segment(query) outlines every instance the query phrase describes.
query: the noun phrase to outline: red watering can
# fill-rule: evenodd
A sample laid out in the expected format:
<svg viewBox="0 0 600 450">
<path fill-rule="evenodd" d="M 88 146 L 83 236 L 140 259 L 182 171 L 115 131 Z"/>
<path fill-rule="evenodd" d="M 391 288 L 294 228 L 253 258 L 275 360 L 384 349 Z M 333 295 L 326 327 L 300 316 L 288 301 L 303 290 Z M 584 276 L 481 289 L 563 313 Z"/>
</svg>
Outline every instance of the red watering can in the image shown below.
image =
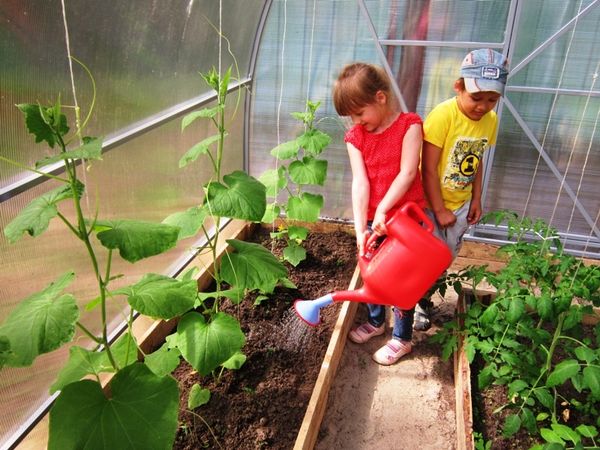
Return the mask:
<svg viewBox="0 0 600 450">
<path fill-rule="evenodd" d="M 294 305 L 295 311 L 301 319 L 311 326 L 317 326 L 320 321 L 320 308 L 336 301 L 351 301 L 394 306 L 404 310 L 412 309 L 438 278 L 448 267 L 452 260 L 452 254 L 444 242 L 433 235 L 434 227 L 430 219 L 416 203 L 407 201 L 386 223 L 388 234 L 377 248 L 368 252 L 358 260 L 363 286 L 358 290 L 334 292 L 314 300 L 295 300 Z"/>
</svg>

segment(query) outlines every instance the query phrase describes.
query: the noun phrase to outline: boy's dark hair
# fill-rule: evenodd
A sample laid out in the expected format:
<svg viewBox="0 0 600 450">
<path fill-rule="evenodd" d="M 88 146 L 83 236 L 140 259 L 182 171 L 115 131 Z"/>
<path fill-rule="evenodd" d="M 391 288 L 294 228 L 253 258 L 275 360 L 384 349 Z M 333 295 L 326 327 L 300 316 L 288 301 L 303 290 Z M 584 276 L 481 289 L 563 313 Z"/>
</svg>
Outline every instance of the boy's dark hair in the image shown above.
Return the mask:
<svg viewBox="0 0 600 450">
<path fill-rule="evenodd" d="M 389 78 L 385 71 L 380 67 L 372 64 L 357 62 L 345 66 L 340 73 L 334 85 L 333 94 L 333 100 L 336 111 L 341 116 L 347 116 L 374 102 L 376 93 L 380 91 L 386 94 L 390 103 L 393 99 L 393 95 L 391 91 L 391 86 Z"/>
</svg>

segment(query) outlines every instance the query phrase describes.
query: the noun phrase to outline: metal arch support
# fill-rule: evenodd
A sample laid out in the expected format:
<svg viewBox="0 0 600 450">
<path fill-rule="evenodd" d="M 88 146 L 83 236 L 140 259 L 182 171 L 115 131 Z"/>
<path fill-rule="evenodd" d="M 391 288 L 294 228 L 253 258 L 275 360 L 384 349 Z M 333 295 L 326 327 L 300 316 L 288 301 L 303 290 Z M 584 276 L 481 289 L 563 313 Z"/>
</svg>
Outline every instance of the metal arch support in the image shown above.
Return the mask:
<svg viewBox="0 0 600 450">
<path fill-rule="evenodd" d="M 366 6 L 364 0 L 356 0 L 366 20 L 369 29 L 372 35 L 374 43 L 382 64 L 392 83 L 392 88 L 398 100 L 402 112 L 408 112 L 408 107 L 390 67 L 388 63 L 376 30 L 370 15 Z"/>
<path fill-rule="evenodd" d="M 216 99 L 216 94 L 209 92 L 173 106 L 133 124 L 104 140 L 102 147 L 103 154 L 166 123 L 209 103 Z M 42 183 L 50 179 L 44 175 L 37 173 L 26 175 L 20 180 L 0 189 L 0 203 L 1 203 Z M 65 164 L 61 161 L 45 167 L 39 171 L 45 174 L 58 175 L 65 171 Z M 231 92 L 241 88 L 249 84 L 251 80 L 247 77 L 230 85 L 227 92 Z M 79 160 L 75 163 L 80 164 L 82 160 Z"/>
<path fill-rule="evenodd" d="M 594 10 L 594 8 L 600 4 L 600 0 L 595 0 L 582 10 L 555 33 L 551 36 L 528 55 L 518 64 L 513 68 L 510 71 L 508 75 L 508 79 L 512 78 L 517 73 L 525 67 L 538 55 L 561 36 L 572 28 L 578 20 Z"/>
<path fill-rule="evenodd" d="M 525 121 L 518 112 L 510 100 L 504 98 L 504 103 L 515 119 L 546 163 L 556 178 L 562 181 L 563 176 L 553 162 L 537 139 L 534 134 Z M 566 181 L 562 184 L 565 191 L 574 203 L 578 210 L 582 215 L 596 237 L 600 239 L 600 232 L 593 220 L 579 201 L 575 193 Z"/>
</svg>

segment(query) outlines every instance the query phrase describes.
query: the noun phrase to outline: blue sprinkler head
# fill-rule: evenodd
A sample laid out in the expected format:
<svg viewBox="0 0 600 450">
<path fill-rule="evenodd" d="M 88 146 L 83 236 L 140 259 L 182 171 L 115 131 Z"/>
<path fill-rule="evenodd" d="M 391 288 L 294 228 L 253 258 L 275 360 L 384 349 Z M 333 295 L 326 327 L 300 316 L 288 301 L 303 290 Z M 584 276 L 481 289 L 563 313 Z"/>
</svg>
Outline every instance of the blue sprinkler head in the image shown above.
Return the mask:
<svg viewBox="0 0 600 450">
<path fill-rule="evenodd" d="M 296 313 L 300 318 L 302 320 L 309 325 L 315 327 L 320 324 L 320 309 L 334 302 L 331 293 L 324 296 L 314 300 L 296 300 L 294 303 L 294 308 Z"/>
</svg>

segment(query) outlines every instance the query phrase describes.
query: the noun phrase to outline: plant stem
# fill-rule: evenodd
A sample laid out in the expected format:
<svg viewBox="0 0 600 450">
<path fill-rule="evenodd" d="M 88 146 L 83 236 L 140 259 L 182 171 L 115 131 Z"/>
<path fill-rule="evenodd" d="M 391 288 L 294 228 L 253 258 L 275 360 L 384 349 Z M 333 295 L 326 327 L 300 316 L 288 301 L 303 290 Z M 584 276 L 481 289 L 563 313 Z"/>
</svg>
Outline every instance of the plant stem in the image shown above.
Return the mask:
<svg viewBox="0 0 600 450">
<path fill-rule="evenodd" d="M 96 343 L 101 344 L 103 343 L 102 339 L 98 338 L 79 321 L 77 321 L 76 324 L 84 334 L 85 334 Z"/>
<path fill-rule="evenodd" d="M 549 373 L 552 363 L 552 357 L 555 350 L 560 337 L 561 336 L 563 324 L 566 316 L 566 312 L 559 313 L 558 321 L 549 350 L 548 351 L 545 368 Z"/>
<path fill-rule="evenodd" d="M 0 160 L 10 164 L 28 171 L 36 173 L 45 177 L 50 178 L 63 183 L 69 183 L 69 180 L 47 173 L 40 171 L 10 159 L 2 156 L 0 156 Z"/>
</svg>

